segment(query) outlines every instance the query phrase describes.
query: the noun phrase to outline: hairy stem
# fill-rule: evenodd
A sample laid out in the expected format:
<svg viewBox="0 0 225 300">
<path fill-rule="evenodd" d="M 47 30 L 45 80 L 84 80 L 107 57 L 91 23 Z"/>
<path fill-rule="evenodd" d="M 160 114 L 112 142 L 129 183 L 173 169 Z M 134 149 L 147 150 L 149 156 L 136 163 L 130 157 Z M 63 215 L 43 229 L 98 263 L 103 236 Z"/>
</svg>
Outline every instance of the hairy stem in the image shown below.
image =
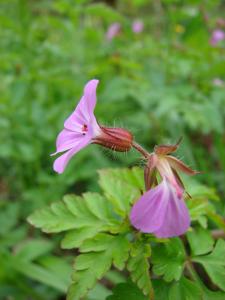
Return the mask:
<svg viewBox="0 0 225 300">
<path fill-rule="evenodd" d="M 133 141 L 132 144 L 133 148 L 135 149 L 140 153 L 146 158 L 150 157 L 149 156 L 148 150 L 147 152 L 142 146 L 141 146 L 137 143 Z"/>
</svg>

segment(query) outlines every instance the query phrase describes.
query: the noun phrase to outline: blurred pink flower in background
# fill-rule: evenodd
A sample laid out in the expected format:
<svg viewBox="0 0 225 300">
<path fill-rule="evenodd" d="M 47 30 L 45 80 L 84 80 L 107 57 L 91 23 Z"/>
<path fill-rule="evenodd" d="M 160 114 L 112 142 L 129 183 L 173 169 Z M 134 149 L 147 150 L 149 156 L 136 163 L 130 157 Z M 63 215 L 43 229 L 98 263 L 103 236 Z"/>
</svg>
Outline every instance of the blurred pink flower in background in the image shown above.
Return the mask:
<svg viewBox="0 0 225 300">
<path fill-rule="evenodd" d="M 218 43 L 219 42 L 225 39 L 225 32 L 220 29 L 216 29 L 214 30 L 213 30 L 210 41 L 210 43 L 212 46 L 216 46 Z"/>
<path fill-rule="evenodd" d="M 106 34 L 106 38 L 109 42 L 110 41 L 119 34 L 121 30 L 121 26 L 120 23 L 116 22 L 114 23 L 113 23 L 109 26 L 107 31 Z"/>
<path fill-rule="evenodd" d="M 220 87 L 224 86 L 224 81 L 222 79 L 218 78 L 214 78 L 212 82 L 214 86 L 216 86 Z"/>
<path fill-rule="evenodd" d="M 144 28 L 144 24 L 143 21 L 139 20 L 135 20 L 132 24 L 132 31 L 135 33 L 140 33 L 142 32 Z"/>
</svg>

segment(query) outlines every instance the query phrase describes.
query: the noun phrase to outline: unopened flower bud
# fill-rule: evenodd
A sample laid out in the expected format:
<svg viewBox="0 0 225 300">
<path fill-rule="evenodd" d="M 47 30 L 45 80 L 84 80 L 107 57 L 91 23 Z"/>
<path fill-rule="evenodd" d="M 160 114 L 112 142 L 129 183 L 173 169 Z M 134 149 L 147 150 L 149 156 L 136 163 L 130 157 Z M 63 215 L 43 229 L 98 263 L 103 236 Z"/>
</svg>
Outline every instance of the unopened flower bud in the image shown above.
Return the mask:
<svg viewBox="0 0 225 300">
<path fill-rule="evenodd" d="M 120 152 L 124 152 L 129 151 L 132 146 L 133 136 L 130 132 L 122 128 L 118 128 L 102 127 L 101 125 L 101 133 L 93 139 L 92 143 L 98 144 L 104 147 Z"/>
</svg>

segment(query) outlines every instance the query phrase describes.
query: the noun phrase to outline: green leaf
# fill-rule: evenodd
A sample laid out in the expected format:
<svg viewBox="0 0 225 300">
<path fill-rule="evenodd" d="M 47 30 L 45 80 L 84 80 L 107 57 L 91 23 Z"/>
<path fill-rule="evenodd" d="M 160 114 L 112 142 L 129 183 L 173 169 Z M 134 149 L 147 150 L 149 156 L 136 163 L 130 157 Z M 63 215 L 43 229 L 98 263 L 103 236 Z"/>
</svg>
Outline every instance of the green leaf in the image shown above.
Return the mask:
<svg viewBox="0 0 225 300">
<path fill-rule="evenodd" d="M 19 203 L 9 203 L 2 201 L 2 202 L 0 205 L 0 236 L 3 236 L 12 231 L 12 229 L 16 224 L 18 220 L 20 209 Z"/>
<path fill-rule="evenodd" d="M 173 280 L 177 280 L 181 277 L 184 266 L 185 258 L 185 252 L 183 244 L 179 238 L 173 238 L 168 241 L 168 243 L 156 245 L 156 247 L 154 248 L 152 256 L 153 270 L 154 273 L 159 276 L 163 276 L 164 280 L 168 282 Z"/>
<path fill-rule="evenodd" d="M 20 273 L 34 280 L 44 284 L 52 287 L 60 291 L 65 293 L 68 287 L 68 283 L 66 279 L 65 278 L 61 278 L 56 272 L 49 270 L 41 266 L 34 263 L 22 260 L 15 258 L 13 261 L 13 268 Z"/>
<path fill-rule="evenodd" d="M 140 177 L 141 171 L 137 168 L 130 169 L 132 170 L 126 169 L 108 169 L 99 171 L 99 183 L 104 192 L 106 197 L 113 205 L 116 212 L 123 216 L 127 215 L 130 209 L 130 204 L 134 203 L 141 195 L 140 190 L 143 189 L 143 179 L 141 182 Z"/>
<path fill-rule="evenodd" d="M 213 206 L 211 205 L 207 199 L 197 198 L 191 198 L 186 202 L 189 209 L 190 215 L 192 221 L 198 221 L 201 226 L 202 226 L 202 224 L 205 229 L 207 226 L 207 220 L 206 216 L 209 210 L 214 210 Z"/>
<path fill-rule="evenodd" d="M 93 289 L 88 292 L 90 293 L 88 293 L 86 298 L 84 299 L 87 300 L 105 300 L 107 296 L 109 296 L 111 294 L 111 290 L 110 290 L 106 287 L 105 286 L 102 282 L 102 285 L 101 283 L 97 283 Z"/>
<path fill-rule="evenodd" d="M 155 293 L 155 300 L 186 300 L 202 300 L 202 291 L 200 287 L 194 282 L 190 280 L 183 276 L 177 281 L 173 281 L 169 283 L 166 282 L 160 279 L 153 280 L 153 285 Z"/>
<path fill-rule="evenodd" d="M 54 203 L 48 208 L 44 208 L 35 212 L 28 218 L 28 222 L 34 226 L 38 228 L 41 228 L 43 232 L 51 233 L 55 232 L 67 231 L 65 230 L 76 228 L 77 225 L 76 222 L 75 216 L 67 209 L 66 205 L 62 202 L 57 202 L 59 203 Z"/>
<path fill-rule="evenodd" d="M 16 257 L 22 260 L 29 261 L 31 261 L 51 251 L 54 245 L 53 244 L 53 243 L 47 240 L 41 239 L 35 239 L 33 240 L 29 240 L 24 242 L 16 248 Z"/>
<path fill-rule="evenodd" d="M 144 244 L 144 243 L 140 241 L 136 241 L 131 251 L 130 257 L 128 261 L 127 268 L 130 272 L 131 278 L 143 292 L 146 295 L 150 295 L 151 298 L 152 296 L 152 291 L 153 293 L 150 277 L 149 269 L 150 267 L 148 259 L 150 256 L 151 252 L 150 245 L 148 244 Z"/>
<path fill-rule="evenodd" d="M 169 282 L 169 284 L 164 281 L 165 280 L 159 279 L 153 279 L 152 282 L 154 290 L 154 294 L 155 298 L 154 300 L 168 300 L 169 294 L 169 289 L 171 285 Z"/>
<path fill-rule="evenodd" d="M 201 290 L 196 283 L 182 276 L 178 282 L 174 282 L 171 287 L 169 291 L 169 296 L 168 300 L 200 300 L 202 299 Z"/>
<path fill-rule="evenodd" d="M 225 291 L 225 259 L 224 261 L 225 253 L 225 241 L 220 239 L 217 242 L 214 249 L 213 249 L 212 253 L 209 254 L 205 256 L 201 256 L 195 257 L 194 256 L 193 261 L 202 264 L 211 279 L 213 283 L 217 285 L 224 291 Z"/>
<path fill-rule="evenodd" d="M 192 198 L 197 199 L 204 199 L 218 201 L 220 200 L 218 194 L 215 189 L 211 188 L 206 185 L 201 184 L 197 181 L 191 178 L 190 177 L 187 181 L 188 186 L 188 190 L 192 197 Z"/>
<path fill-rule="evenodd" d="M 111 281 L 114 285 L 117 284 L 121 283 L 126 281 L 126 277 L 120 272 L 114 270 L 110 270 L 105 276 L 105 278 L 109 281 Z"/>
<path fill-rule="evenodd" d="M 225 232 L 225 225 L 224 218 L 220 215 L 215 212 L 216 211 L 211 210 L 209 211 L 208 212 L 208 218 L 213 221 L 216 225 L 217 226 L 220 228 L 222 228 Z"/>
<path fill-rule="evenodd" d="M 118 232 L 120 222 L 112 210 L 111 204 L 104 199 L 103 197 L 96 193 L 87 193 L 81 197 L 73 195 L 68 195 L 64 197 L 62 202 L 53 203 L 50 207 L 38 210 L 27 219 L 33 225 L 48 233 L 65 231 L 72 229 L 79 229 L 77 232 L 77 241 L 74 245 L 82 243 L 83 238 L 80 229 L 84 228 L 91 228 L 89 235 L 89 237 L 93 236 L 96 232 L 108 230 L 114 232 Z M 71 235 L 75 236 L 75 230 L 69 237 L 67 236 L 63 243 L 63 247 L 72 248 L 72 244 L 67 240 L 71 240 Z M 83 232 L 88 232 L 84 229 Z M 95 231 L 92 229 L 95 228 Z"/>
<path fill-rule="evenodd" d="M 207 217 L 212 215 L 212 219 L 215 215 L 215 220 L 213 220 L 217 225 L 218 218 L 216 214 L 215 213 L 215 209 L 213 205 L 211 204 L 209 200 L 219 201 L 219 198 L 217 194 L 214 189 L 209 188 L 206 186 L 200 184 L 194 180 L 189 178 L 188 183 L 188 190 L 192 197 L 191 199 L 188 199 L 187 203 L 192 221 L 198 221 L 198 223 L 204 228 L 208 227 L 207 226 Z M 220 222 L 224 227 L 223 222 Z"/>
<path fill-rule="evenodd" d="M 113 265 L 120 270 L 121 270 L 125 267 L 125 263 L 128 258 L 128 254 L 130 249 L 130 243 L 125 235 L 122 234 L 118 235 L 112 235 L 101 233 L 94 238 L 85 241 L 80 248 L 81 253 L 82 252 L 86 252 L 95 251 L 93 252 L 103 251 L 109 255 L 111 256 Z"/>
<path fill-rule="evenodd" d="M 110 20 L 111 22 L 116 21 L 122 20 L 123 18 L 121 14 L 119 14 L 117 10 L 114 10 L 108 6 L 102 3 L 96 3 L 98 4 L 94 4 L 87 6 L 86 10 L 86 14 L 87 13 L 91 15 L 101 17 L 106 20 L 108 21 Z"/>
<path fill-rule="evenodd" d="M 84 242 L 80 249 L 81 252 L 90 252 L 88 253 L 80 254 L 75 261 L 75 271 L 72 277 L 74 283 L 70 286 L 68 296 L 68 300 L 75 300 L 85 296 L 89 289 L 91 289 L 95 284 L 97 280 L 101 279 L 104 275 L 110 268 L 112 264 L 117 268 L 121 270 L 125 267 L 125 263 L 128 258 L 130 248 L 130 244 L 128 240 L 125 235 L 111 235 L 101 233 L 103 234 L 98 234 L 95 238 L 88 240 Z"/>
<path fill-rule="evenodd" d="M 126 299 L 133 300 L 148 300 L 149 298 L 143 295 L 143 294 L 137 287 L 137 286 L 132 283 L 128 282 L 124 283 L 121 283 L 115 286 L 115 288 L 113 288 L 113 295 L 108 296 L 106 299 L 107 300 L 128 300 Z"/>
<path fill-rule="evenodd" d="M 61 246 L 64 250 L 65 249 L 79 248 L 84 241 L 85 240 L 90 238 L 94 236 L 98 233 L 99 228 L 94 226 L 92 227 L 86 227 L 80 228 L 73 230 L 69 231 L 65 236 L 61 242 Z"/>
<path fill-rule="evenodd" d="M 224 300 L 225 298 L 225 293 L 221 291 L 217 291 L 215 292 L 208 290 L 205 286 L 203 289 L 203 300 Z"/>
<path fill-rule="evenodd" d="M 210 232 L 200 227 L 198 227 L 187 233 L 187 238 L 189 242 L 191 249 L 193 257 L 194 256 L 205 254 L 209 252 L 213 249 L 214 241 L 211 235 L 210 236 Z"/>
</svg>

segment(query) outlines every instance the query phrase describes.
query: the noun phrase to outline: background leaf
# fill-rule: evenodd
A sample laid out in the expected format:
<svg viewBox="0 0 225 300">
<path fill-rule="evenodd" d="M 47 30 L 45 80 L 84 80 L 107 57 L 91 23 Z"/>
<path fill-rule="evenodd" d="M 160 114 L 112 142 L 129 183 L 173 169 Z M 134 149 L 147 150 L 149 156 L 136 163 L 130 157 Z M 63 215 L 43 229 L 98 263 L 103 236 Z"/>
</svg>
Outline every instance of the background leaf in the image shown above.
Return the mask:
<svg viewBox="0 0 225 300">
<path fill-rule="evenodd" d="M 178 238 L 171 238 L 167 243 L 163 244 L 158 244 L 154 249 L 152 257 L 153 269 L 153 271 L 156 275 L 163 276 L 164 280 L 169 282 L 175 279 L 175 280 L 179 280 L 182 274 L 184 266 L 185 258 L 185 251 L 182 243 L 180 239 Z"/>
<path fill-rule="evenodd" d="M 128 282 L 130 283 L 121 283 L 116 286 L 113 290 L 113 295 L 108 296 L 106 299 L 107 300 L 124 300 L 128 299 L 133 300 L 147 300 L 148 298 L 142 294 L 138 288 L 132 283 Z"/>
<path fill-rule="evenodd" d="M 212 237 L 208 231 L 199 227 L 198 227 L 192 231 L 188 232 L 187 235 L 188 241 L 189 241 L 193 256 L 205 254 L 209 252 L 213 249 L 214 241 Z"/>
<path fill-rule="evenodd" d="M 223 257 L 224 259 L 225 251 L 225 241 L 220 239 L 217 242 L 214 249 L 213 249 L 212 253 L 209 254 L 205 256 L 194 257 L 193 260 L 194 261 L 199 263 L 202 264 L 208 274 L 213 282 L 217 285 L 224 291 L 225 291 L 225 263 Z"/>
</svg>

